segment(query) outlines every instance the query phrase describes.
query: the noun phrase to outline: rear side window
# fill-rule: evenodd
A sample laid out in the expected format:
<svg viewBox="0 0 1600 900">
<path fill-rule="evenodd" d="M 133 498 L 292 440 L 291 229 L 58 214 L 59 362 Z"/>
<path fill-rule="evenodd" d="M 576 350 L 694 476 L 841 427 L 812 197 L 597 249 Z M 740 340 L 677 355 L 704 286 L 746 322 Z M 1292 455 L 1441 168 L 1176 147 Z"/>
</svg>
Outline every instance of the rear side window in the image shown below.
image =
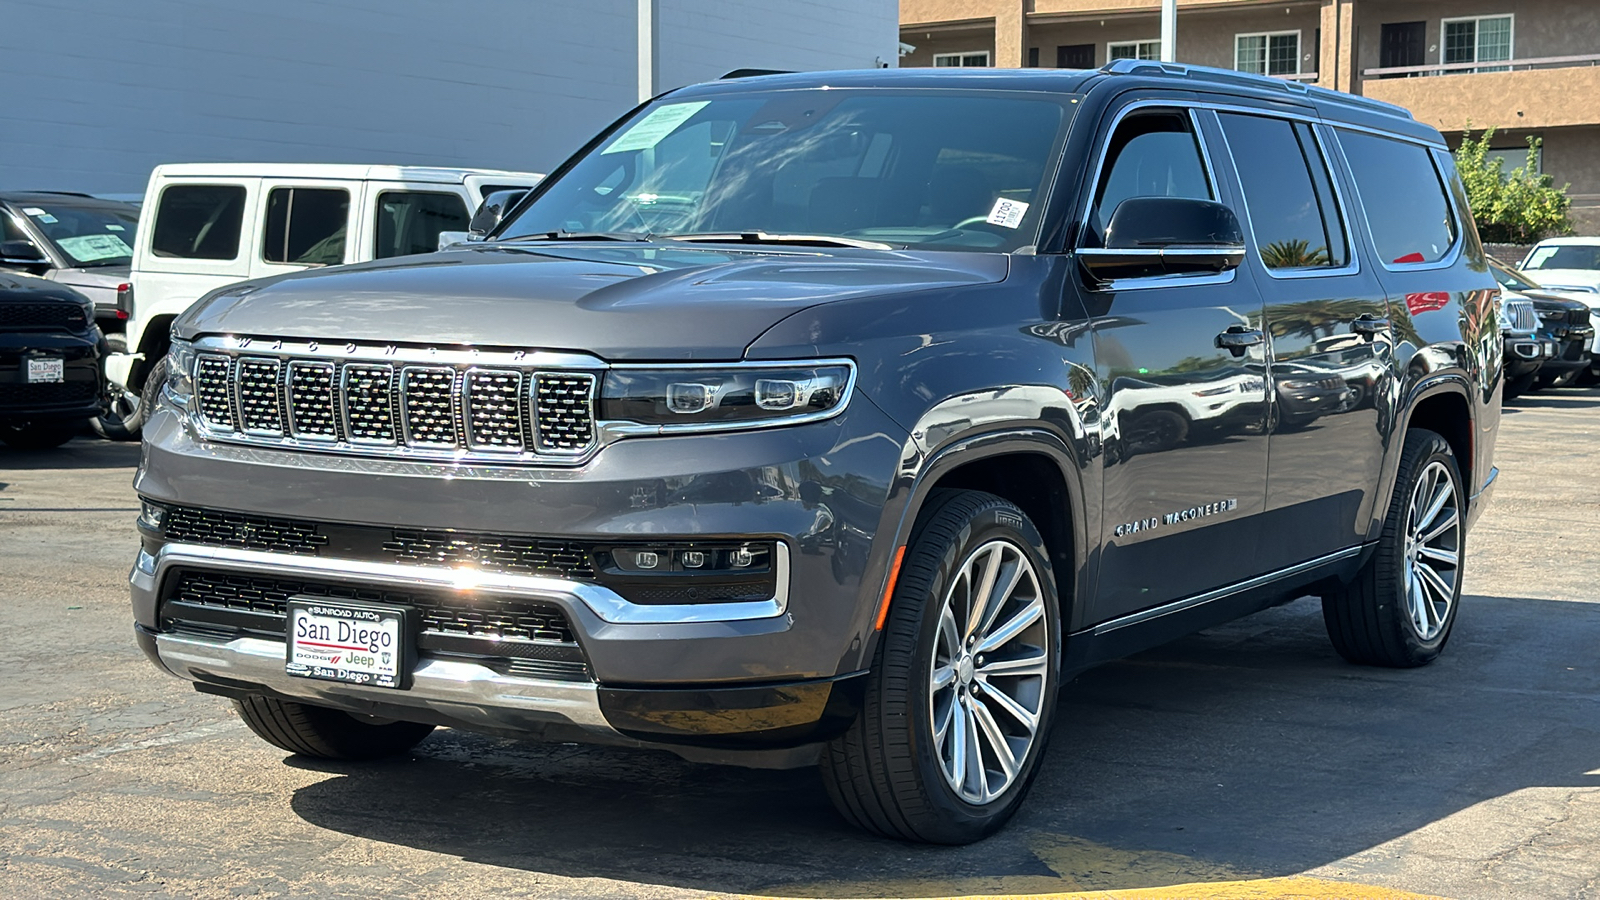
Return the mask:
<svg viewBox="0 0 1600 900">
<path fill-rule="evenodd" d="M 1219 116 L 1238 170 L 1253 231 L 1261 259 L 1270 270 L 1308 269 L 1344 266 L 1350 257 L 1334 199 L 1330 177 L 1309 125 L 1275 118 L 1225 113 Z"/>
<path fill-rule="evenodd" d="M 1341 129 L 1339 139 L 1354 176 L 1379 258 L 1387 264 L 1427 263 L 1442 260 L 1457 239 L 1458 228 L 1438 172 L 1427 148 L 1416 144 Z"/>
<path fill-rule="evenodd" d="M 217 260 L 232 260 L 238 257 L 246 189 L 238 185 L 170 185 L 161 192 L 151 242 L 151 253 L 160 257 Z"/>
<path fill-rule="evenodd" d="M 1215 199 L 1188 116 L 1174 111 L 1131 114 L 1119 124 L 1109 143 L 1090 221 L 1093 234 L 1085 237 L 1089 246 L 1102 245 L 1107 226 L 1121 201 L 1137 197 L 1172 197 L 1208 200 Z"/>
<path fill-rule="evenodd" d="M 469 215 L 464 202 L 454 193 L 428 192 L 387 191 L 380 195 L 376 213 L 376 230 L 375 259 L 436 251 L 440 231 L 466 231 Z"/>
<path fill-rule="evenodd" d="M 307 265 L 337 265 L 344 261 L 349 203 L 349 192 L 340 188 L 273 188 L 269 194 L 262 258 L 268 262 Z"/>
</svg>

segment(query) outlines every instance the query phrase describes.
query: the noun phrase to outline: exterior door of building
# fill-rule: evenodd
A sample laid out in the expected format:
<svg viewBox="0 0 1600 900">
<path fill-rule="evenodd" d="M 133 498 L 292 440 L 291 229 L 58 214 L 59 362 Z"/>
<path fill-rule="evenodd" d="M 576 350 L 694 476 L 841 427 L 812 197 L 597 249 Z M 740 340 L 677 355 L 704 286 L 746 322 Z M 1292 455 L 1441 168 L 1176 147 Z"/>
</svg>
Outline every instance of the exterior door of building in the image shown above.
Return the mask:
<svg viewBox="0 0 1600 900">
<path fill-rule="evenodd" d="M 1385 23 L 1381 26 L 1380 45 L 1380 68 L 1419 66 L 1426 64 L 1426 23 L 1422 21 L 1398 23 Z M 1404 77 L 1388 75 L 1384 77 Z"/>
<path fill-rule="evenodd" d="M 1074 45 L 1061 45 L 1056 48 L 1056 67 L 1070 69 L 1090 69 L 1095 67 L 1095 43 Z"/>
</svg>

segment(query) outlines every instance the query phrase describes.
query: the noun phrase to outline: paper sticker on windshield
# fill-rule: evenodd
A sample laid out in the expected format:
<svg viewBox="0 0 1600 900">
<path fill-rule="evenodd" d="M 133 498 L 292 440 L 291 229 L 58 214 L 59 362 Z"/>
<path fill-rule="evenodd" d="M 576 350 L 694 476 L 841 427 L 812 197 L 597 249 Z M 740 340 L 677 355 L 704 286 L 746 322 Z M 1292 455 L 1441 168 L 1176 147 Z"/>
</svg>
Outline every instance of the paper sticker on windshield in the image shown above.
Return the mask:
<svg viewBox="0 0 1600 900">
<path fill-rule="evenodd" d="M 132 248 L 118 236 L 113 234 L 91 234 L 58 239 L 57 242 L 64 251 L 79 261 L 85 263 L 114 258 L 132 256 Z"/>
<path fill-rule="evenodd" d="M 629 128 L 602 151 L 601 155 L 652 148 L 710 102 L 708 101 L 661 105 Z"/>
<path fill-rule="evenodd" d="M 1003 198 L 997 199 L 986 220 L 990 224 L 1012 229 L 1016 229 L 1020 224 L 1029 206 L 1029 203 Z"/>
<path fill-rule="evenodd" d="M 105 227 L 108 231 L 117 232 L 121 232 L 125 230 L 124 226 L 117 224 L 106 224 Z"/>
<path fill-rule="evenodd" d="M 36 217 L 46 215 L 46 211 L 41 208 L 35 207 L 24 207 L 23 212 L 27 215 Z"/>
</svg>

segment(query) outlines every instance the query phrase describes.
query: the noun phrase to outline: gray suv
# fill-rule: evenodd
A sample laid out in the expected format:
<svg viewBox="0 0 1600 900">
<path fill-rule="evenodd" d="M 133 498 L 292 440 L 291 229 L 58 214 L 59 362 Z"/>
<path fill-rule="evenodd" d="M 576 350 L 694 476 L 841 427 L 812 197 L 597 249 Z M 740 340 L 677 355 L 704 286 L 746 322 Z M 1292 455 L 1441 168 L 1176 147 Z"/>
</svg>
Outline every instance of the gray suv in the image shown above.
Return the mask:
<svg viewBox="0 0 1600 900">
<path fill-rule="evenodd" d="M 526 737 L 672 747 L 687 757 L 766 765 L 819 764 L 830 795 L 852 823 L 901 839 L 959 844 L 992 833 L 1014 812 L 1037 772 L 1065 681 L 1090 666 L 1307 594 L 1320 595 L 1332 645 L 1355 664 L 1425 665 L 1443 650 L 1459 608 L 1465 536 L 1490 489 L 1503 369 L 1495 287 L 1441 135 L 1392 106 L 1265 77 L 1123 60 L 1099 71 L 876 71 L 756 76 L 677 89 L 625 115 L 471 241 L 439 253 L 246 282 L 210 293 L 175 323 L 167 378 L 137 474 L 142 545 L 131 579 L 137 639 L 157 665 L 233 702 L 257 735 L 290 753 L 351 760 L 407 751 L 438 725 Z"/>
</svg>

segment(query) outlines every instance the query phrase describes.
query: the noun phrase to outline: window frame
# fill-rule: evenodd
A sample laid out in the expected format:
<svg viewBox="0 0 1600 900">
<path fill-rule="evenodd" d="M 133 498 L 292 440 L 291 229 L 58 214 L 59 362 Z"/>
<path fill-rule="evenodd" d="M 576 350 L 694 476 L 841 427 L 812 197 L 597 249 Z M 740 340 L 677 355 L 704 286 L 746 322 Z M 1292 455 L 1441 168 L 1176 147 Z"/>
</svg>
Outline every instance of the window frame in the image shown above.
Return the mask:
<svg viewBox="0 0 1600 900">
<path fill-rule="evenodd" d="M 1257 116 L 1293 123 L 1300 122 L 1309 126 L 1333 193 L 1333 198 L 1346 246 L 1347 261 L 1343 266 L 1275 269 L 1266 265 L 1260 254 L 1260 247 L 1243 181 L 1225 128 L 1218 117 L 1217 125 L 1228 153 L 1228 162 L 1240 194 L 1238 205 L 1242 208 L 1241 223 L 1249 235 L 1250 254 L 1264 272 L 1274 279 L 1285 280 L 1337 277 L 1359 274 L 1361 270 L 1359 245 L 1339 169 L 1329 151 L 1332 135 L 1326 133 L 1326 126 L 1310 116 L 1296 116 L 1281 112 L 1241 107 L 1209 107 L 1213 114 L 1222 113 Z M 1314 192 L 1317 186 L 1312 178 Z"/>
<path fill-rule="evenodd" d="M 345 183 L 302 184 L 298 183 L 279 182 L 262 184 L 257 262 L 269 266 L 291 267 L 300 270 L 349 264 L 355 237 L 353 233 L 362 218 L 358 211 L 361 204 L 362 190 Z M 285 213 L 285 241 L 292 232 L 293 190 L 318 190 L 343 191 L 346 195 L 345 239 L 340 261 L 336 263 L 301 263 L 290 260 L 279 261 L 268 258 L 268 243 L 271 237 L 269 225 L 272 195 L 279 190 L 291 191 L 289 206 Z"/>
<path fill-rule="evenodd" d="M 1117 58 L 1112 56 L 1112 48 L 1120 46 L 1134 46 L 1136 55 L 1132 57 L 1120 57 L 1144 61 L 1159 61 L 1161 41 L 1159 36 L 1152 39 L 1124 40 L 1110 41 L 1106 42 L 1106 63 L 1109 64 Z M 1151 57 L 1138 56 L 1140 46 L 1155 44 L 1155 55 Z"/>
<path fill-rule="evenodd" d="M 1371 252 L 1379 266 L 1387 271 L 1399 273 L 1450 268 L 1456 264 L 1466 244 L 1465 218 L 1440 167 L 1439 154 L 1450 154 L 1447 147 L 1404 135 L 1342 122 L 1334 122 L 1327 127 L 1343 171 L 1350 178 L 1350 187 L 1360 212 L 1366 248 Z M 1437 261 L 1414 263 L 1395 263 L 1386 259 L 1378 249 L 1368 210 L 1353 168 L 1344 153 L 1337 133 L 1342 130 L 1387 139 L 1421 148 L 1426 154 L 1453 220 L 1455 234 L 1452 244 Z"/>
<path fill-rule="evenodd" d="M 255 231 L 254 212 L 257 200 L 250 185 L 237 179 L 175 178 L 162 184 L 153 204 L 147 203 L 141 208 L 139 234 L 143 234 L 146 228 L 145 219 L 149 218 L 147 250 L 135 245 L 135 266 L 139 265 L 140 260 L 146 258 L 157 263 L 153 270 L 168 271 L 165 266 L 184 266 L 169 271 L 188 271 L 196 264 L 203 267 L 220 268 L 250 263 L 250 256 L 246 247 L 253 241 Z M 157 249 L 155 239 L 160 224 L 162 207 L 170 191 L 185 188 L 221 188 L 241 192 L 239 219 L 234 253 L 231 257 L 221 258 L 165 254 Z"/>
<path fill-rule="evenodd" d="M 1494 68 L 1504 65 L 1508 68 L 1515 59 L 1515 14 L 1511 12 L 1471 16 L 1457 16 L 1440 18 L 1439 42 L 1439 65 L 1470 65 Z M 1485 61 L 1478 58 L 1479 43 L 1478 45 L 1479 23 L 1485 19 L 1508 19 L 1508 55 L 1506 59 Z M 1450 63 L 1446 61 L 1446 28 L 1450 23 L 1474 22 L 1473 60 Z"/>
<path fill-rule="evenodd" d="M 1303 74 L 1303 29 L 1288 29 L 1286 30 L 1238 33 L 1234 34 L 1234 63 L 1233 68 L 1237 71 L 1247 71 L 1240 67 L 1239 49 L 1241 39 L 1260 37 L 1265 39 L 1262 73 L 1248 73 L 1259 74 L 1269 77 L 1280 77 Z M 1271 73 L 1271 38 L 1293 35 L 1295 39 L 1294 68 L 1293 72 Z"/>
<path fill-rule="evenodd" d="M 955 68 L 980 67 L 993 67 L 993 60 L 991 51 L 985 50 L 974 50 L 959 52 L 942 52 L 933 54 L 933 67 L 941 67 L 938 60 L 953 58 L 957 60 L 955 66 L 948 65 L 943 67 Z M 965 62 L 967 57 L 983 56 L 984 61 L 981 66 L 976 65 L 968 66 Z"/>
</svg>

